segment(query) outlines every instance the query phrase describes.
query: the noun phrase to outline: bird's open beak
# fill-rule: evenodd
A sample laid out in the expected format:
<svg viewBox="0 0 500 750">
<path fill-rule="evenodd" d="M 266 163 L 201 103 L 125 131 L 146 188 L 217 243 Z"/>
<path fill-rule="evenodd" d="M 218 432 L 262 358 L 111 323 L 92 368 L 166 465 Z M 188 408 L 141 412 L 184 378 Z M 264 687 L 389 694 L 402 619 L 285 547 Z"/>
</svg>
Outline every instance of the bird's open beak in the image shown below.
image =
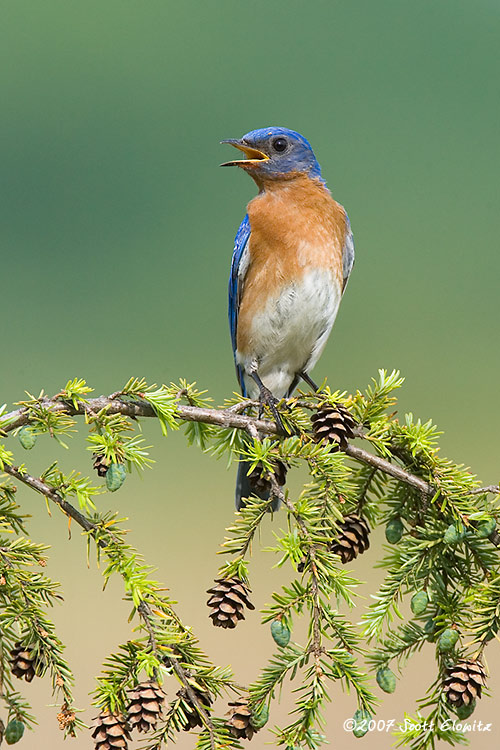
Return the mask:
<svg viewBox="0 0 500 750">
<path fill-rule="evenodd" d="M 230 144 L 245 154 L 246 158 L 241 160 L 230 161 L 222 164 L 219 166 L 238 166 L 246 168 L 258 165 L 264 161 L 269 160 L 270 157 L 261 151 L 247 145 L 244 141 L 236 139 L 229 139 L 221 141 L 222 144 Z"/>
</svg>

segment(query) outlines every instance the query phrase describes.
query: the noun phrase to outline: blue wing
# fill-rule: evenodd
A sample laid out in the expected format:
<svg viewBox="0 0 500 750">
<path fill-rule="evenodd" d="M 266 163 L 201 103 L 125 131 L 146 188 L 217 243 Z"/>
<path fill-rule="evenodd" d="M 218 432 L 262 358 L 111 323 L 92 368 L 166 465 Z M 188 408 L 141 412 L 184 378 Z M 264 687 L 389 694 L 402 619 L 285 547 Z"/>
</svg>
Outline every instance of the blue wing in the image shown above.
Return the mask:
<svg viewBox="0 0 500 750">
<path fill-rule="evenodd" d="M 228 312 L 233 354 L 234 356 L 236 351 L 237 328 L 238 316 L 244 272 L 248 263 L 245 253 L 247 249 L 250 235 L 250 226 L 248 216 L 246 214 L 236 234 L 233 252 L 229 282 L 229 299 Z M 246 395 L 241 367 L 236 365 L 238 380 L 242 389 L 243 395 Z"/>
</svg>

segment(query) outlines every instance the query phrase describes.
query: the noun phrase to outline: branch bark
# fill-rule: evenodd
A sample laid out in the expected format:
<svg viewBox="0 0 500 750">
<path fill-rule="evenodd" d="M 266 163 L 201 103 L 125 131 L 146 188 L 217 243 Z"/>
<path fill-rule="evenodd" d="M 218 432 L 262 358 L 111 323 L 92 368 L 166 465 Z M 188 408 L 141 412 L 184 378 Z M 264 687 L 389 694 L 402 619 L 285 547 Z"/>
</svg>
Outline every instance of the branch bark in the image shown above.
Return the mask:
<svg viewBox="0 0 500 750">
<path fill-rule="evenodd" d="M 73 416 L 84 415 L 87 411 L 97 412 L 106 407 L 108 414 L 121 414 L 134 418 L 156 418 L 157 414 L 149 403 L 136 400 L 121 400 L 102 396 L 85 402 L 78 402 L 77 409 L 70 403 L 56 399 L 41 399 L 40 404 L 43 408 L 49 409 L 55 413 L 61 413 Z M 252 418 L 229 409 L 214 409 L 178 404 L 176 411 L 179 418 L 185 421 L 195 421 L 222 427 L 248 430 L 254 428 L 261 434 L 277 434 L 278 430 L 274 422 Z M 0 432 L 8 433 L 20 427 L 30 423 L 29 412 L 25 407 L 4 415 L 1 420 L 7 423 Z"/>
</svg>

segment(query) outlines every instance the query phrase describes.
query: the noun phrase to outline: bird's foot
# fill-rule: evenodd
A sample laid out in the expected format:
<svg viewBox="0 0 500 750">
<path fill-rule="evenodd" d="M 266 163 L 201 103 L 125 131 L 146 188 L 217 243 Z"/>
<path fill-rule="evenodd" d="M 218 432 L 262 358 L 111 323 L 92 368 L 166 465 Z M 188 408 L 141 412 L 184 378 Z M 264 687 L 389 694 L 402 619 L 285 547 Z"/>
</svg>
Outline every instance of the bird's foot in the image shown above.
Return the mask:
<svg viewBox="0 0 500 750">
<path fill-rule="evenodd" d="M 263 413 L 263 408 L 266 404 L 271 412 L 276 423 L 278 433 L 282 435 L 287 435 L 288 433 L 277 408 L 279 401 L 273 394 L 270 389 L 265 386 L 256 370 L 250 374 L 259 387 L 259 399 L 260 403 L 259 414 L 259 418 L 261 418 Z"/>
<path fill-rule="evenodd" d="M 276 423 L 279 434 L 283 435 L 287 435 L 288 433 L 277 407 L 279 401 L 266 386 L 259 386 L 260 390 L 260 401 L 259 418 L 262 418 L 263 408 L 266 404 L 268 406 Z"/>
</svg>

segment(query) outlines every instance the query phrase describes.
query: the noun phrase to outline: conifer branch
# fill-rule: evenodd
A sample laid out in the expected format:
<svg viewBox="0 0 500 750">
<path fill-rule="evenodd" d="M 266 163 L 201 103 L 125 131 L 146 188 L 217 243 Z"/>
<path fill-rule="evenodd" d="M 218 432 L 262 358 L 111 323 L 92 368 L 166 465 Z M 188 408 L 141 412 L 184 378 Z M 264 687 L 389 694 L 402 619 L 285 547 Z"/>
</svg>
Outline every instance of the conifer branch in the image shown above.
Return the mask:
<svg viewBox="0 0 500 750">
<path fill-rule="evenodd" d="M 208 408 L 177 404 L 175 411 L 178 419 L 189 422 L 198 422 L 227 429 L 242 429 L 253 437 L 257 434 L 272 436 L 279 434 L 275 422 L 267 419 L 259 419 L 239 413 L 231 408 L 224 409 Z M 56 414 L 66 414 L 71 416 L 86 415 L 89 411 L 97 413 L 105 408 L 107 414 L 120 414 L 133 418 L 154 418 L 159 415 L 149 403 L 136 400 L 122 400 L 115 398 L 101 396 L 84 402 L 78 401 L 71 403 L 54 398 L 41 398 L 40 407 Z M 396 465 L 357 446 L 349 444 L 345 451 L 346 455 L 371 466 L 415 488 L 427 496 L 434 494 L 435 489 L 427 482 Z M 29 409 L 22 408 L 6 414 L 2 417 L 2 426 L 0 432 L 8 433 L 31 422 Z M 363 437 L 362 431 L 358 430 L 356 437 Z M 247 402 L 245 408 L 253 403 Z"/>
<path fill-rule="evenodd" d="M 121 414 L 133 419 L 142 418 L 157 418 L 158 414 L 150 403 L 134 399 L 126 400 L 102 396 L 97 398 L 89 399 L 85 402 L 77 401 L 73 404 L 56 398 L 42 398 L 39 402 L 41 407 L 56 414 L 66 414 L 72 416 L 84 416 L 89 412 L 98 413 L 105 408 L 107 414 Z M 205 408 L 177 403 L 175 411 L 176 416 L 181 420 L 189 422 L 199 422 L 224 428 L 230 428 L 246 430 L 256 429 L 261 434 L 275 435 L 279 433 L 276 425 L 273 421 L 249 417 L 230 408 L 225 409 Z M 3 415 L 0 433 L 8 433 L 31 422 L 29 409 L 22 408 Z M 242 403 L 241 408 L 246 408 L 254 402 Z"/>
<path fill-rule="evenodd" d="M 4 471 L 27 486 L 42 494 L 53 502 L 67 515 L 78 523 L 84 531 L 89 532 L 95 536 L 99 527 L 79 511 L 70 503 L 63 498 L 56 490 L 40 479 L 36 478 L 25 472 L 21 472 L 17 467 L 4 464 Z M 190 684 L 189 677 L 176 658 L 164 657 L 164 661 L 172 668 L 202 719 L 209 733 L 211 746 L 215 750 L 215 740 L 213 726 L 211 720 Z M 154 626 L 154 616 L 147 602 L 143 599 L 138 605 L 137 610 L 144 623 L 149 635 L 151 649 L 156 652 L 156 640 Z M 103 538 L 96 538 L 96 544 L 106 552 L 107 545 Z M 111 540 L 116 541 L 116 537 L 110 534 Z"/>
<path fill-rule="evenodd" d="M 491 494 L 500 495 L 500 486 L 496 485 L 489 485 L 484 487 L 474 488 L 470 490 L 469 494 L 474 495 L 487 494 Z"/>
<path fill-rule="evenodd" d="M 278 744 L 315 750 L 323 743 L 321 709 L 328 697 L 328 682 L 339 682 L 357 693 L 357 717 L 372 719 L 375 699 L 357 662 L 363 641 L 378 640 L 369 660 L 381 687 L 392 693 L 391 660 L 402 666 L 413 653 L 437 641 L 437 678 L 420 707 L 433 707 L 430 716 L 448 717 L 457 707 L 442 690 L 447 665 L 467 658 L 480 659 L 487 644 L 500 633 L 499 499 L 499 486 L 481 486 L 471 471 L 442 457 L 437 446 L 438 428 L 409 414 L 396 418 L 394 391 L 403 382 L 398 373 L 381 371 L 371 386 L 350 396 L 327 388 L 283 401 L 279 407 L 289 435 L 281 436 L 267 409 L 263 418 L 255 418 L 257 403 L 236 397 L 216 409 L 209 398 L 186 381 L 159 387 L 134 378 L 109 397 L 90 398 L 91 389 L 77 377 L 52 398 L 31 396 L 10 413 L 0 406 L 0 437 L 16 434 L 22 449 L 30 450 L 43 432 L 60 441 L 76 429 L 78 416 L 84 416 L 94 468 L 111 493 L 119 489 L 134 466 L 140 472 L 153 464 L 135 423 L 142 418 L 157 419 L 163 434 L 184 427 L 188 442 L 215 456 L 245 461 L 258 497 L 247 498 L 228 531 L 222 551 L 235 556 L 222 567 L 217 590 L 223 593 L 209 602 L 214 624 L 227 623 L 220 613 L 229 612 L 231 628 L 254 606 L 247 600 L 249 560 L 273 498 L 282 500 L 289 528 L 275 533 L 278 565 L 291 564 L 293 579 L 262 613 L 279 650 L 249 689 L 247 708 L 231 709 L 230 720 L 212 715 L 212 700 L 227 690 L 240 691 L 229 670 L 213 666 L 199 649 L 190 628 L 184 626 L 141 556 L 126 541 L 116 515 L 99 513 L 93 499 L 105 489 L 75 471 L 65 475 L 54 462 L 39 478 L 31 475 L 14 455 L 14 446 L 0 444 L 0 467 L 12 478 L 38 492 L 83 529 L 88 549 L 95 541 L 97 557 L 106 557 L 105 580 L 117 573 L 122 578 L 139 634 L 106 659 L 93 700 L 107 714 L 127 713 L 131 693 L 143 677 L 161 682 L 165 674 L 182 686 L 148 748 L 155 749 L 181 731 L 199 726 L 198 750 L 229 750 L 263 726 L 272 702 L 285 680 L 301 674 L 292 724 L 275 732 Z M 34 641 L 37 654 L 46 652 L 53 676 L 66 680 L 65 695 L 71 697 L 69 671 L 60 655 L 62 643 L 42 643 L 34 631 L 44 622 L 43 607 L 54 596 L 49 579 L 23 577 L 28 555 L 37 563 L 38 546 L 20 536 L 24 531 L 14 498 L 15 485 L 0 478 L 0 528 L 17 535 L 13 542 L 0 537 L 0 597 L 3 603 L 0 666 L 9 680 L 9 654 L 21 630 L 22 647 Z M 357 580 L 349 565 L 368 548 L 370 529 L 386 522 L 385 580 L 361 619 L 367 625 L 363 636 L 338 608 L 341 601 L 353 608 Z M 311 477 L 296 498 L 282 489 L 286 474 L 302 464 Z M 29 715 L 10 688 L 0 694 L 11 715 L 29 724 Z M 305 614 L 310 622 L 305 646 L 289 642 L 295 618 Z M 438 736 L 434 731 L 414 739 L 414 748 L 431 750 Z M 9 601 L 15 595 L 21 608 L 13 629 Z M 410 619 L 398 604 L 411 598 Z M 374 452 L 366 451 L 352 441 L 366 439 Z M 394 614 L 405 621 L 396 629 L 390 625 Z M 456 732 L 446 736 L 452 744 L 461 741 Z M 59 720 L 70 721 L 63 705 Z"/>
<path fill-rule="evenodd" d="M 33 476 L 15 466 L 4 463 L 2 468 L 6 473 L 32 489 L 42 494 L 54 503 L 68 516 L 74 520 L 87 532 L 91 532 L 97 528 L 93 523 L 76 508 L 59 494 L 55 489 L 44 482 L 39 478 Z M 105 544 L 101 541 L 101 545 Z"/>
<path fill-rule="evenodd" d="M 363 463 L 367 464 L 404 483 L 420 491 L 424 496 L 428 497 L 434 495 L 436 490 L 431 484 L 423 480 L 419 477 L 386 460 L 350 443 L 346 447 L 345 454 Z"/>
<path fill-rule="evenodd" d="M 306 539 L 308 544 L 306 554 L 310 561 L 311 581 L 312 623 L 312 649 L 315 662 L 316 675 L 319 679 L 322 673 L 321 666 L 321 656 L 324 651 L 321 645 L 321 608 L 319 602 L 319 586 L 318 573 L 316 559 L 316 548 L 303 519 L 296 509 L 294 505 L 285 494 L 277 482 L 274 474 L 269 474 L 269 480 L 271 483 L 273 495 L 280 500 L 294 518 L 300 530 L 301 535 Z"/>
<path fill-rule="evenodd" d="M 175 658 L 165 657 L 164 661 L 176 674 L 191 702 L 196 709 L 207 729 L 210 739 L 210 746 L 212 750 L 215 750 L 215 741 L 214 728 L 211 720 L 195 692 L 191 686 L 187 672 Z M 142 618 L 149 635 L 151 648 L 156 651 L 156 639 L 154 625 L 154 616 L 148 603 L 142 599 L 137 609 L 139 614 Z"/>
</svg>

